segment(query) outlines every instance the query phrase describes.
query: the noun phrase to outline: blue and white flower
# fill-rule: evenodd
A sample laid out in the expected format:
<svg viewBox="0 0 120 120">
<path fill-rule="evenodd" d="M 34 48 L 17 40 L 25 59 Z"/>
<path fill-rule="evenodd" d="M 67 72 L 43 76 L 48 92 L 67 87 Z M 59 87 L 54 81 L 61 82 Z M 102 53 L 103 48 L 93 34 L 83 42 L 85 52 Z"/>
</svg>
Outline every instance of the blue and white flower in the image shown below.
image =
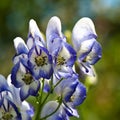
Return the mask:
<svg viewBox="0 0 120 120">
<path fill-rule="evenodd" d="M 57 101 L 48 101 L 50 102 L 46 103 L 42 110 L 40 117 L 43 118 L 51 114 L 52 114 L 52 115 L 46 118 L 46 120 L 69 120 L 69 118 L 64 109 L 62 105 L 63 104 L 61 104 Z M 54 114 L 51 113 L 56 112 Z"/>
<path fill-rule="evenodd" d="M 76 87 L 76 88 L 74 92 L 71 96 L 69 103 L 71 103 L 74 107 L 75 105 L 75 107 L 80 105 L 81 104 L 82 104 L 86 97 L 86 87 L 80 82 L 79 82 Z"/>
<path fill-rule="evenodd" d="M 83 74 L 88 74 L 89 72 L 92 73 L 89 71 L 92 71 L 91 66 L 92 65 L 93 65 L 100 59 L 102 54 L 101 52 L 101 48 L 100 44 L 96 41 L 97 35 L 95 31 L 95 28 L 93 23 L 91 19 L 86 17 L 81 19 L 80 19 L 75 25 L 72 32 L 72 40 L 74 48 L 75 49 L 77 53 L 78 61 L 80 64 L 81 69 L 80 67 L 80 69 L 85 73 Z"/>
<path fill-rule="evenodd" d="M 86 96 L 86 89 L 84 85 L 78 81 L 78 76 L 75 74 L 71 75 L 73 76 L 66 78 L 68 79 L 63 79 L 56 87 L 54 92 L 58 94 L 57 95 L 60 97 L 61 95 L 63 99 L 62 100 L 63 103 L 62 106 L 66 112 L 67 115 L 70 116 L 74 116 L 79 117 L 78 113 L 76 109 L 77 105 L 78 106 L 85 100 Z"/>
<path fill-rule="evenodd" d="M 52 63 L 52 58 L 47 49 L 38 45 L 34 46 L 29 52 L 28 57 L 29 61 L 28 59 L 28 65 L 31 71 L 33 76 L 37 79 L 44 78 L 49 79 L 51 76 L 53 72 Z"/>
<path fill-rule="evenodd" d="M 47 46 L 48 49 L 53 58 L 53 65 L 55 76 L 56 74 L 59 78 L 60 76 L 60 75 L 64 73 L 68 74 L 72 74 L 72 69 L 71 69 L 76 59 L 76 53 L 74 49 L 73 50 L 72 46 L 67 43 L 66 40 L 65 36 L 62 34 L 61 29 L 61 23 L 59 18 L 55 16 L 53 17 L 49 20 L 46 32 Z"/>
<path fill-rule="evenodd" d="M 76 53 L 72 47 L 67 43 L 66 42 L 62 42 L 61 47 L 61 48 L 58 53 L 57 56 L 56 55 L 54 59 L 53 57 L 54 61 L 53 63 L 54 65 L 54 70 L 55 74 L 59 77 L 62 75 L 63 77 L 63 73 L 70 75 L 74 72 L 73 71 L 72 69 L 74 62 L 75 64 L 76 58 Z"/>
<path fill-rule="evenodd" d="M 72 86 L 70 86 L 69 85 L 67 86 L 67 84 L 66 84 L 61 89 L 60 88 L 54 89 L 57 90 L 57 93 L 58 93 L 59 97 L 62 97 L 55 101 L 49 101 L 48 103 L 45 104 L 45 106 L 43 108 L 41 113 L 41 118 L 43 118 L 46 117 L 46 120 L 62 120 L 65 119 L 65 120 L 69 120 L 69 117 L 71 117 L 71 116 L 75 116 L 75 117 L 79 118 L 79 115 L 78 112 L 77 113 L 76 106 L 80 105 L 84 100 L 86 98 L 86 89 L 84 85 L 80 83 L 78 83 L 76 88 L 73 88 L 74 90 L 73 94 L 71 94 L 70 89 L 72 89 Z M 64 95 L 63 95 L 65 92 L 66 91 L 67 99 L 66 100 L 64 100 Z M 61 93 L 61 94 L 59 94 L 60 92 L 64 92 L 63 94 Z M 63 84 L 59 85 L 62 86 Z M 69 101 L 67 100 L 69 98 Z M 66 85 L 67 87 L 65 87 Z M 63 91 L 62 89 L 64 89 Z M 63 99 L 61 99 L 63 97 Z M 61 99 L 60 101 L 59 99 Z M 67 89 L 69 89 L 67 90 Z M 58 91 L 60 91 L 58 92 Z M 67 93 L 67 92 L 69 92 Z M 70 96 L 72 96 L 70 97 Z M 71 81 L 70 81 L 71 82 Z M 68 84 L 69 84 L 69 83 Z M 68 87 L 69 87 L 69 88 Z M 69 94 L 70 93 L 70 94 Z M 69 94 L 69 95 L 68 94 Z M 68 96 L 69 96 L 69 97 Z M 53 113 L 53 114 L 52 114 Z M 50 115 L 50 116 L 49 116 Z M 48 116 L 48 117 L 47 117 Z"/>
<path fill-rule="evenodd" d="M 36 96 L 38 91 L 40 88 L 40 83 L 38 79 L 37 81 L 34 77 L 33 75 L 32 77 L 31 71 L 24 65 L 22 61 L 21 61 L 16 64 L 14 66 L 12 70 L 11 75 L 12 83 L 15 87 L 20 88 L 20 96 L 22 101 L 28 97 L 30 95 Z"/>
<path fill-rule="evenodd" d="M 78 83 L 78 76 L 75 74 L 73 74 L 69 77 L 68 77 L 61 79 L 61 82 L 60 80 L 55 77 L 54 76 L 53 83 L 55 85 L 60 81 L 60 83 L 55 87 L 54 91 L 58 97 L 62 96 L 63 100 L 66 102 L 68 102 L 70 98 L 74 92 Z"/>
</svg>

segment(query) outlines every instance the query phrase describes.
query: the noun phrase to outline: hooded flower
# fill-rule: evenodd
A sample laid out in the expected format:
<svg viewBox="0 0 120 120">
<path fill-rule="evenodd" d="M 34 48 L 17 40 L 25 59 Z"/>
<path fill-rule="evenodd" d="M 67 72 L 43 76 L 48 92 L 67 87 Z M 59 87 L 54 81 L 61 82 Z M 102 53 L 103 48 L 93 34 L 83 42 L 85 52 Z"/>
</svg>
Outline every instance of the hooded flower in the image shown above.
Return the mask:
<svg viewBox="0 0 120 120">
<path fill-rule="evenodd" d="M 46 118 L 46 120 L 69 120 L 69 118 L 64 109 L 60 103 L 56 101 L 48 101 L 50 102 L 46 103 L 42 110 L 41 115 L 40 117 L 43 118 L 51 114 L 52 114 L 52 115 Z M 51 113 L 56 112 L 54 114 Z"/>
<path fill-rule="evenodd" d="M 72 46 L 67 43 L 66 40 L 65 36 L 62 34 L 61 29 L 61 23 L 59 18 L 55 16 L 53 17 L 49 20 L 46 32 L 47 46 L 47 47 L 49 51 L 52 56 L 53 60 L 53 66 L 55 75 L 59 78 L 61 74 L 65 73 L 67 74 L 71 74 L 73 72 L 72 69 L 71 69 L 76 59 L 76 53 L 74 49 L 73 50 Z"/>
<path fill-rule="evenodd" d="M 40 83 L 38 79 L 37 81 L 34 77 L 35 76 L 32 76 L 30 69 L 25 66 L 21 60 L 19 63 L 18 61 L 17 65 L 16 63 L 12 69 L 11 76 L 12 83 L 15 87 L 20 88 L 20 97 L 22 101 L 25 99 L 30 95 L 36 96 L 37 93 L 40 87 Z"/>
<path fill-rule="evenodd" d="M 75 24 L 75 25 L 72 32 L 72 40 L 74 48 L 75 49 L 77 53 L 78 61 L 80 64 L 80 68 L 85 74 L 90 73 L 92 73 L 89 71 L 92 71 L 91 66 L 92 65 L 94 65 L 101 57 L 101 48 L 100 44 L 96 41 L 97 36 L 96 34 L 94 25 L 91 19 L 86 17 L 81 19 Z"/>
<path fill-rule="evenodd" d="M 67 82 L 68 84 L 67 86 L 66 81 L 62 80 L 64 81 L 64 85 L 63 83 L 60 83 L 55 90 L 58 96 L 59 96 L 57 100 L 55 101 L 50 101 L 46 103 L 42 110 L 41 114 L 41 118 L 46 118 L 46 120 L 69 120 L 69 117 L 74 116 L 78 118 L 79 118 L 78 111 L 77 113 L 76 106 L 77 106 L 81 104 L 84 100 L 86 97 L 86 89 L 84 85 L 80 83 L 79 83 L 76 85 L 71 85 L 68 83 L 72 81 Z"/>
<path fill-rule="evenodd" d="M 86 88 L 80 81 L 79 83 L 78 76 L 75 74 L 71 75 L 73 76 L 66 78 L 68 79 L 63 79 L 57 87 L 55 89 L 55 93 L 56 91 L 57 95 L 59 95 L 63 97 L 63 106 L 69 116 L 74 116 L 78 117 L 77 110 L 76 111 L 76 106 L 78 106 L 85 100 L 86 96 Z"/>
<path fill-rule="evenodd" d="M 29 52 L 28 57 L 29 61 L 28 59 L 28 65 L 31 71 L 33 76 L 37 79 L 44 78 L 49 79 L 51 76 L 53 72 L 52 63 L 52 58 L 47 49 L 38 45 L 34 46 Z"/>
<path fill-rule="evenodd" d="M 60 80 L 55 77 L 54 76 L 53 83 L 55 85 L 60 81 L 60 83 L 55 87 L 54 91 L 58 97 L 61 96 L 62 96 L 62 97 L 65 102 L 69 101 L 70 98 L 72 94 L 73 94 L 78 83 L 78 76 L 75 74 L 73 74 L 69 77 L 68 77 L 61 79 L 61 82 Z"/>
</svg>

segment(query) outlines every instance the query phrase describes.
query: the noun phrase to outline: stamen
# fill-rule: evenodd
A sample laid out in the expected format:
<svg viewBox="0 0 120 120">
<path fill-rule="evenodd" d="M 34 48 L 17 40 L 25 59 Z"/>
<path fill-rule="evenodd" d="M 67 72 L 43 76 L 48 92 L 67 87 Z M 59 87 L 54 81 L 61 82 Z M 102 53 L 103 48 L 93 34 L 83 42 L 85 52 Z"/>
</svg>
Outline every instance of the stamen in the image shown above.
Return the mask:
<svg viewBox="0 0 120 120">
<path fill-rule="evenodd" d="M 65 64 L 65 58 L 60 56 L 58 56 L 57 61 L 57 65 L 61 65 Z"/>
<path fill-rule="evenodd" d="M 33 77 L 30 75 L 32 74 L 26 73 L 22 79 L 26 84 L 27 85 L 31 84 L 33 80 Z"/>
<path fill-rule="evenodd" d="M 7 112 L 3 112 L 2 115 L 2 120 L 12 120 L 13 116 L 11 113 Z M 1 119 L 0 118 L 0 120 L 1 120 Z"/>
<path fill-rule="evenodd" d="M 47 56 L 38 56 L 36 57 L 35 58 L 35 64 L 36 62 L 37 66 L 41 66 L 41 67 L 47 64 L 46 60 L 47 58 Z"/>
<path fill-rule="evenodd" d="M 70 99 L 70 102 L 73 102 L 75 98 L 75 95 L 72 95 Z"/>
</svg>

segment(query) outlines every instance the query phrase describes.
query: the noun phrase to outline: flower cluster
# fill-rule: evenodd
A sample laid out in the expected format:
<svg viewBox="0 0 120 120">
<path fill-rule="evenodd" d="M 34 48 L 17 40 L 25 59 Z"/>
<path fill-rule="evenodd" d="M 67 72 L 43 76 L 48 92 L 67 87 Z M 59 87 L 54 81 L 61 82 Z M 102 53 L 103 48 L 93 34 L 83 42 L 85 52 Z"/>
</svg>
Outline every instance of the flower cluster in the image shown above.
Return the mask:
<svg viewBox="0 0 120 120">
<path fill-rule="evenodd" d="M 96 40 L 97 36 L 95 30 L 93 22 L 88 18 L 83 18 L 78 21 L 75 25 L 72 32 L 72 40 L 73 46 L 69 43 L 66 37 L 62 32 L 61 27 L 61 22 L 58 17 L 54 16 L 49 20 L 46 31 L 46 41 L 36 23 L 33 19 L 30 20 L 29 25 L 29 31 L 26 43 L 22 38 L 18 37 L 14 39 L 14 45 L 16 52 L 15 56 L 13 57 L 13 61 L 14 65 L 10 74 L 6 81 L 4 77 L 0 75 L 0 110 L 3 110 L 0 114 L 0 119 L 5 120 L 9 120 L 13 119 L 22 120 L 22 119 L 27 120 L 32 119 L 33 113 L 34 115 L 33 109 L 25 100 L 30 96 L 35 96 L 37 102 L 36 103 L 38 107 L 36 108 L 34 116 L 35 120 L 68 120 L 72 116 L 79 117 L 76 107 L 82 103 L 86 97 L 86 88 L 82 81 L 82 76 L 88 75 L 93 76 L 95 75 L 94 71 L 93 66 L 101 57 L 101 48 L 100 44 Z"/>
</svg>

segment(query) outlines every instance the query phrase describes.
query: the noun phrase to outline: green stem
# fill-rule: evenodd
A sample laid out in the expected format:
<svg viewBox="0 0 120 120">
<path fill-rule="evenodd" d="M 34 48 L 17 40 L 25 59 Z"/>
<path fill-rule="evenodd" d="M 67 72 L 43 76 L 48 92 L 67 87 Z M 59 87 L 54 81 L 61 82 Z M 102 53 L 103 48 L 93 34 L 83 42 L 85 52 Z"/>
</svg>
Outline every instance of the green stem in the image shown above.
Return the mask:
<svg viewBox="0 0 120 120">
<path fill-rule="evenodd" d="M 42 98 L 44 86 L 44 78 L 42 81 L 43 84 L 42 85 L 41 92 L 40 90 L 40 95 L 37 97 L 39 98 L 38 103 L 37 114 L 36 112 L 35 120 L 39 120 L 38 119 L 41 113 L 42 108 L 48 98 L 50 94 L 54 91 L 55 87 L 57 87 L 57 86 L 63 79 L 62 77 L 53 87 L 53 78 L 51 78 L 51 89 L 46 96 L 43 101 L 42 103 Z M 59 107 L 58 105 L 57 109 Z M 42 120 L 44 119 L 42 117 L 42 119 Z M 41 119 L 40 119 L 40 120 L 41 120 Z"/>
<path fill-rule="evenodd" d="M 57 86 L 64 78 L 61 78 L 56 84 L 53 88 L 53 91 L 56 86 L 57 88 Z"/>
<path fill-rule="evenodd" d="M 55 86 L 52 87 L 51 85 L 51 89 L 43 101 L 43 103 L 41 105 L 43 106 L 49 96 L 53 91 L 55 88 L 56 86 L 57 88 L 57 86 L 63 79 L 62 77 L 61 80 L 58 81 Z"/>
<path fill-rule="evenodd" d="M 35 120 L 39 120 L 37 119 L 39 118 L 42 107 L 41 105 L 43 92 L 44 86 L 44 79 L 42 79 L 42 88 L 40 89 L 39 96 L 37 98 L 38 101 L 36 102 L 38 103 L 37 112 L 35 118 Z"/>
</svg>

